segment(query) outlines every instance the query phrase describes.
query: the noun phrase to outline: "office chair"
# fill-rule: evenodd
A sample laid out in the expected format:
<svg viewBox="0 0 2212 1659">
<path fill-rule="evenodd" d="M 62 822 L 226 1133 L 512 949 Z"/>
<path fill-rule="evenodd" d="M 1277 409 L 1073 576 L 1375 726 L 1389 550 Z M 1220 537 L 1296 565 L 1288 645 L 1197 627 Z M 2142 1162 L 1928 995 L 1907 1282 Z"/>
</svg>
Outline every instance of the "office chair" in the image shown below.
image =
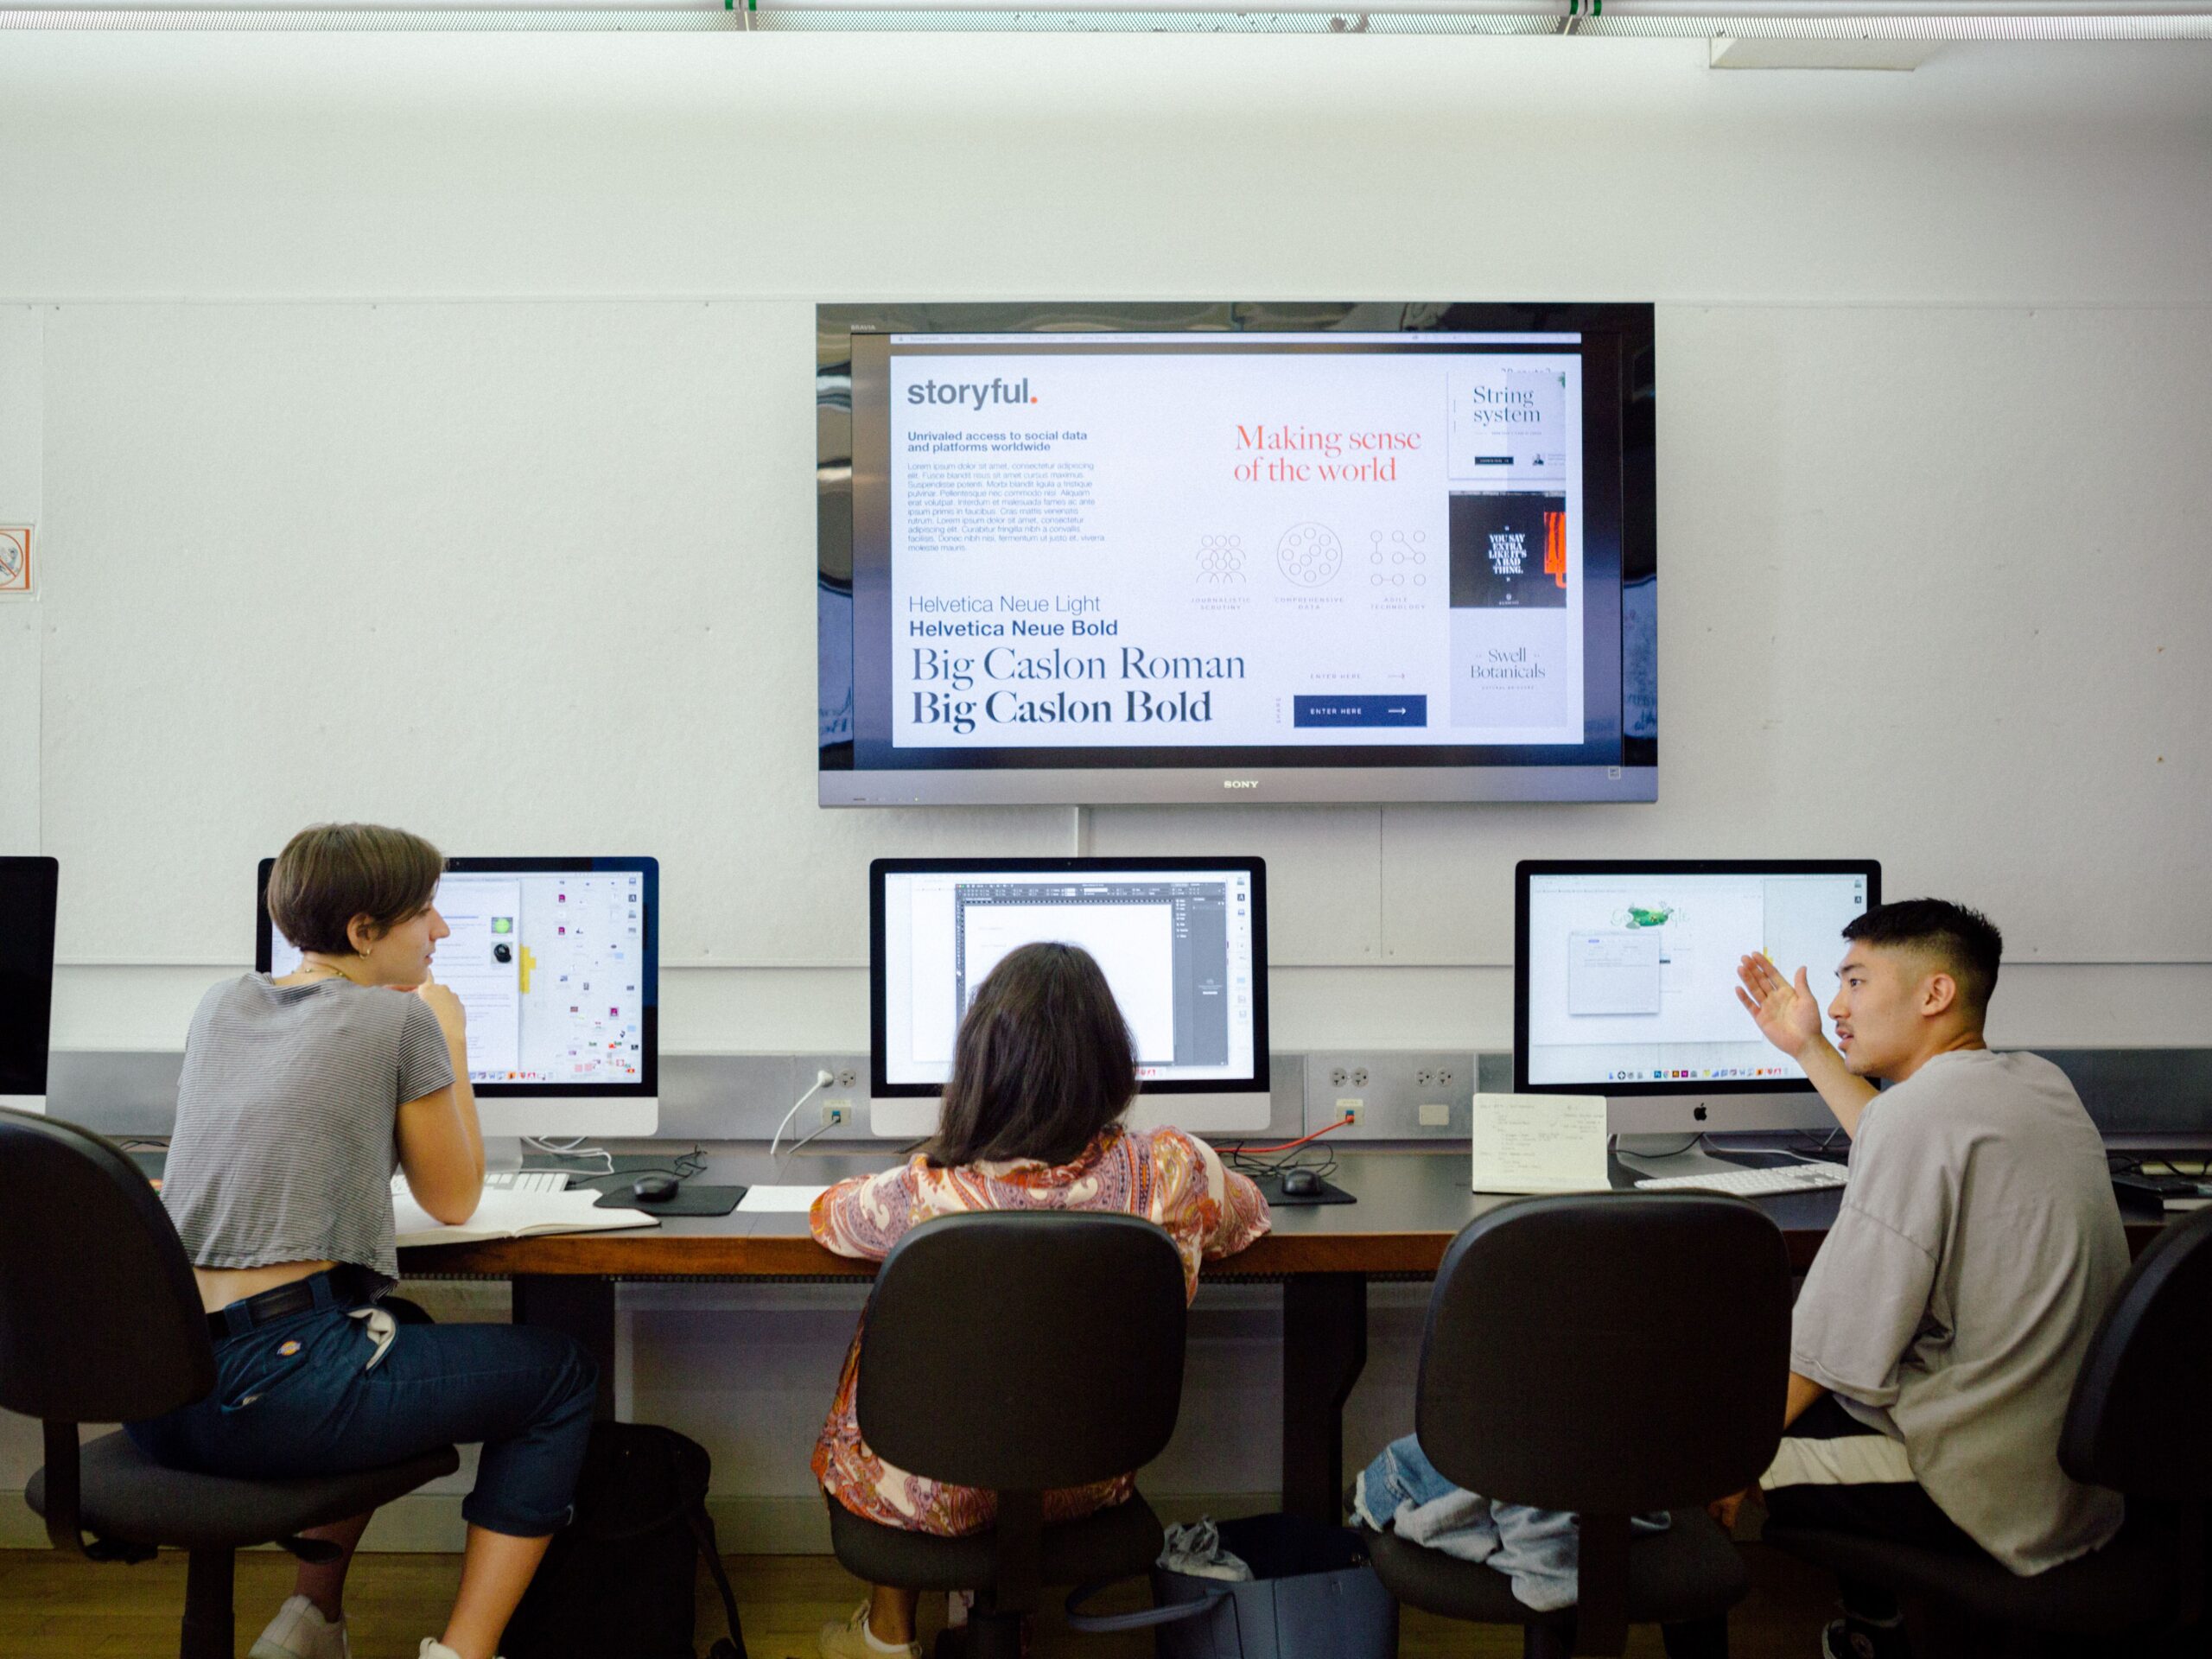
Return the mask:
<svg viewBox="0 0 2212 1659">
<path fill-rule="evenodd" d="M 2056 1637 L 2150 1637 L 2185 1630 L 2206 1613 L 2207 1508 L 2212 1505 L 2212 1447 L 2194 1421 L 2212 1393 L 2212 1210 L 2167 1227 L 2136 1261 L 2094 1334 L 2069 1401 L 2058 1450 L 2060 1465 L 2073 1479 L 2119 1491 L 2126 1497 L 2126 1517 L 2120 1533 L 2097 1551 L 2029 1578 L 2017 1577 L 1988 1555 L 1935 1551 L 1861 1535 L 1769 1524 L 1765 1541 L 1844 1576 L 1924 1599 L 1974 1624 Z"/>
<path fill-rule="evenodd" d="M 875 1584 L 929 1591 L 976 1591 L 965 1650 L 976 1659 L 1018 1659 L 1022 1616 L 1035 1611 L 1041 1588 L 1134 1575 L 1149 1568 L 1163 1545 L 1161 1524 L 1141 1495 L 1081 1520 L 1046 1527 L 1042 1519 L 1043 1493 L 1128 1474 L 1154 1459 L 1169 1441 L 1178 1415 L 1185 1355 L 1186 1298 L 1181 1262 L 1164 1231 L 1128 1215 L 1006 1211 L 944 1217 L 915 1228 L 886 1257 L 867 1306 L 855 1398 L 858 1427 L 866 1443 L 888 1463 L 917 1475 L 996 1493 L 995 1530 L 954 1540 L 878 1526 L 829 1501 L 834 1551 L 846 1568 Z"/>
<path fill-rule="evenodd" d="M 336 1547 L 298 1535 L 383 1504 L 458 1466 L 451 1447 L 390 1466 L 343 1475 L 274 1481 L 233 1479 L 170 1470 L 151 1462 L 119 1431 L 79 1445 L 79 1424 L 137 1421 L 156 1416 L 207 1395 L 216 1381 L 212 1341 L 190 1264 L 148 1179 L 110 1142 L 80 1128 L 48 1119 L 0 1110 L 0 1407 L 43 1421 L 45 1460 L 25 1494 L 55 1547 L 98 1560 L 146 1560 L 160 1545 L 186 1548 L 189 1560 L 180 1650 L 182 1659 L 230 1659 L 233 1652 L 232 1558 L 238 1548 L 276 1542 L 307 1560 L 331 1560 Z"/>
<path fill-rule="evenodd" d="M 1417 1383 L 1416 1433 L 1424 1453 L 1449 1481 L 1493 1499 L 1580 1515 L 1579 1605 L 1545 1613 L 1517 1601 L 1504 1574 L 1400 1539 L 1391 1529 L 1368 1535 L 1376 1570 L 1400 1600 L 1448 1618 L 1522 1626 L 1527 1659 L 1622 1653 L 1631 1622 L 1693 1627 L 1708 1648 L 1725 1645 L 1725 1613 L 1751 1586 L 1745 1560 L 1702 1506 L 1753 1484 L 1777 1452 L 1786 1393 L 1790 1273 L 1780 1230 L 1749 1204 L 1711 1194 L 1618 1194 L 1529 1198 L 1485 1212 L 1460 1233 L 1441 1262 L 1427 1312 Z M 1672 1512 L 1668 1530 L 1631 1539 L 1630 1516 L 1661 1509 Z"/>
</svg>

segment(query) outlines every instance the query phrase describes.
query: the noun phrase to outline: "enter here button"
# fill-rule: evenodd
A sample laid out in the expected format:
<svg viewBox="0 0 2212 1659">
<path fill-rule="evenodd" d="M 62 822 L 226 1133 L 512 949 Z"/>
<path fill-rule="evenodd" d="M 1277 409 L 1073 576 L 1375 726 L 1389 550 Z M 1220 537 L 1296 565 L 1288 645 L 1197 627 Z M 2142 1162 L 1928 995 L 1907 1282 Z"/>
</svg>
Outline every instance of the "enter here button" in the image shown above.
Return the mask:
<svg viewBox="0 0 2212 1659">
<path fill-rule="evenodd" d="M 1427 725 L 1427 699 L 1425 696 L 1298 696 L 1294 698 L 1294 725 L 1297 728 L 1421 728 Z"/>
</svg>

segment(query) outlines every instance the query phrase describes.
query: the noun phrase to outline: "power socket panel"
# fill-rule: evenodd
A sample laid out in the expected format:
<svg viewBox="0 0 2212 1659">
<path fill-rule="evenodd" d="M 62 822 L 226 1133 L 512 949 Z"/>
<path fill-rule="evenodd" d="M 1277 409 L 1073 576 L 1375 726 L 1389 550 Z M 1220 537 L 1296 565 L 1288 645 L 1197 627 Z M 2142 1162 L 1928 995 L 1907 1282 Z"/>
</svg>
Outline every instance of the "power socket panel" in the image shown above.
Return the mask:
<svg viewBox="0 0 2212 1659">
<path fill-rule="evenodd" d="M 785 1103 L 786 1107 L 814 1083 L 817 1071 L 829 1071 L 833 1081 L 817 1090 L 800 1111 L 785 1139 L 818 1132 L 816 1143 L 842 1140 L 873 1141 L 868 1126 L 868 1060 L 864 1054 L 796 1055 L 792 1061 L 791 1094 Z"/>
<path fill-rule="evenodd" d="M 1331 1133 L 1330 1141 L 1434 1141 L 1470 1138 L 1471 1131 L 1471 1102 L 1476 1085 L 1475 1055 L 1471 1052 L 1370 1051 L 1315 1052 L 1306 1057 L 1304 1079 L 1304 1125 L 1308 1134 L 1351 1115 L 1354 1121 Z"/>
</svg>

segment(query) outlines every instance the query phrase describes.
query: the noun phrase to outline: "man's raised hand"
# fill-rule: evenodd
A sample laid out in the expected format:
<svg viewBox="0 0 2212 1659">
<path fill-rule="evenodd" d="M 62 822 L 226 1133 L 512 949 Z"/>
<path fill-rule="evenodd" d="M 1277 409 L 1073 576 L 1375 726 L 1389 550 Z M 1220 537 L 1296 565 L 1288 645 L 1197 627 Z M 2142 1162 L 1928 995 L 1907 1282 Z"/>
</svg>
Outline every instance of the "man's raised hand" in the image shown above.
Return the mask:
<svg viewBox="0 0 2212 1659">
<path fill-rule="evenodd" d="M 1798 968 L 1794 982 L 1784 978 L 1764 955 L 1746 955 L 1739 960 L 1738 999 L 1756 1020 L 1762 1033 L 1781 1052 L 1795 1059 L 1821 1035 L 1821 1014 L 1803 967 Z"/>
</svg>

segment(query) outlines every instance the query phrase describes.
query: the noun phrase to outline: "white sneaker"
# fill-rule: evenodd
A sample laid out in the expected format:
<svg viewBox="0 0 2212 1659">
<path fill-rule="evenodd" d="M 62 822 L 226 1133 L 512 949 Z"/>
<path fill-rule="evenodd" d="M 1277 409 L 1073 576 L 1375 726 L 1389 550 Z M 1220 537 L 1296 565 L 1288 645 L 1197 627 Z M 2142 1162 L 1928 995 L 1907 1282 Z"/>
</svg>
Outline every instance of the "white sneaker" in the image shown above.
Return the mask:
<svg viewBox="0 0 2212 1659">
<path fill-rule="evenodd" d="M 823 1659 L 879 1659 L 885 1656 L 904 1656 L 904 1659 L 921 1659 L 922 1647 L 918 1641 L 902 1644 L 885 1643 L 876 1638 L 868 1626 L 868 1605 L 864 1602 L 846 1622 L 823 1624 L 818 1636 L 818 1651 Z"/>
<path fill-rule="evenodd" d="M 346 1620 L 328 1621 L 308 1598 L 296 1594 L 289 1599 L 250 1649 L 250 1659 L 350 1659 Z"/>
</svg>

